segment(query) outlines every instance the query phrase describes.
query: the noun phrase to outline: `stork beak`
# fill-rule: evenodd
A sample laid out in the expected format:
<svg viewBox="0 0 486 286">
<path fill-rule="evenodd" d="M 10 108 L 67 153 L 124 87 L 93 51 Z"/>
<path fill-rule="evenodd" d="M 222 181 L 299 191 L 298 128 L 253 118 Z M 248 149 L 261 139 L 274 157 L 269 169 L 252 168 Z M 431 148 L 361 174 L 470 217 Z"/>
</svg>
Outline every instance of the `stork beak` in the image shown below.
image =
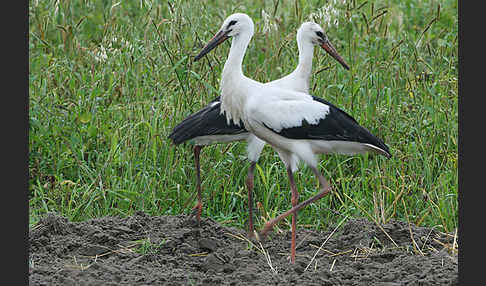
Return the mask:
<svg viewBox="0 0 486 286">
<path fill-rule="evenodd" d="M 232 31 L 230 30 L 226 31 L 220 30 L 219 32 L 215 34 L 211 40 L 206 44 L 200 52 L 194 59 L 194 61 L 197 61 L 216 47 L 230 37 L 227 34 Z"/>
<path fill-rule="evenodd" d="M 349 67 L 344 60 L 338 53 L 331 43 L 327 40 L 323 40 L 325 41 L 321 41 L 321 47 L 329 54 L 341 64 L 345 69 L 349 70 Z"/>
</svg>

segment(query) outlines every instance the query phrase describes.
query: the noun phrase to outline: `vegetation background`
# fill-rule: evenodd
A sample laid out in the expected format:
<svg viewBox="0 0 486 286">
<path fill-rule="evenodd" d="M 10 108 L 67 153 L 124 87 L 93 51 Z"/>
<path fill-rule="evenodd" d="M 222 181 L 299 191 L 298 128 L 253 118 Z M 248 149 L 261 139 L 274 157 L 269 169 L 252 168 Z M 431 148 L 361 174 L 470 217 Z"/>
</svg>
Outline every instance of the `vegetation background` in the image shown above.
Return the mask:
<svg viewBox="0 0 486 286">
<path fill-rule="evenodd" d="M 348 216 L 365 217 L 378 223 L 395 219 L 428 226 L 447 232 L 457 231 L 458 211 L 457 139 L 458 135 L 458 24 L 457 1 L 382 0 L 370 1 L 354 0 L 234 1 L 151 1 L 29 0 L 29 214 L 31 226 L 46 212 L 56 212 L 76 221 L 107 215 L 130 215 L 139 210 L 154 215 L 189 213 L 195 202 L 195 171 L 191 144 L 175 147 L 167 138 L 173 126 L 217 96 L 221 71 L 229 49 L 229 41 L 198 62 L 193 62 L 193 58 L 218 29 L 225 17 L 235 12 L 245 12 L 254 19 L 256 30 L 243 64 L 245 74 L 261 82 L 277 79 L 291 72 L 297 65 L 296 29 L 306 20 L 314 20 L 323 27 L 332 43 L 351 67 L 350 72 L 345 70 L 321 49 L 315 49 L 311 93 L 339 106 L 388 144 L 393 155 L 391 159 L 370 155 L 322 155 L 320 167 L 334 187 L 332 194 L 302 210 L 298 218 L 300 227 L 326 228 Z M 247 202 L 245 180 L 248 164 L 244 143 L 211 146 L 203 149 L 201 156 L 204 217 L 211 217 L 222 223 L 244 227 L 247 220 Z M 258 207 L 257 226 L 291 207 L 290 192 L 284 166 L 270 147 L 265 147 L 257 167 L 254 198 Z M 296 180 L 302 201 L 317 192 L 317 182 L 309 169 L 305 167 L 297 171 Z M 280 229 L 290 228 L 287 220 L 279 225 Z"/>
</svg>

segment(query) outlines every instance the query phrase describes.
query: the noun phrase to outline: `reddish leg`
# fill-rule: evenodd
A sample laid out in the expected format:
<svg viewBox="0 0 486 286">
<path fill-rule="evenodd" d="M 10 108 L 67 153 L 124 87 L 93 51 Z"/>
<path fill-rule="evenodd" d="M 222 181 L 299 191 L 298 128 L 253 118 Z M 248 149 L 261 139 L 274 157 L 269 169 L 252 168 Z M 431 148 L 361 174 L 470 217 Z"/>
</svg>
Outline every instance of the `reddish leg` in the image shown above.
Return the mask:
<svg viewBox="0 0 486 286">
<path fill-rule="evenodd" d="M 196 171 L 197 187 L 196 185 L 197 191 L 197 199 L 198 201 L 196 205 L 193 209 L 193 216 L 195 213 L 198 222 L 199 224 L 202 211 L 202 201 L 201 188 L 200 167 L 199 157 L 201 149 L 205 146 L 200 146 L 196 145 L 195 147 L 194 145 L 194 156 Z"/>
<path fill-rule="evenodd" d="M 290 260 L 293 265 L 295 263 L 296 249 L 296 229 L 297 215 L 297 211 L 293 211 L 291 230 L 292 231 L 291 240 L 291 255 Z M 287 171 L 289 179 L 292 195 L 291 199 L 292 207 L 293 208 L 297 207 L 299 196 L 295 184 L 293 174 L 290 168 L 287 168 Z"/>
<path fill-rule="evenodd" d="M 320 199 L 326 195 L 331 191 L 331 187 L 324 177 L 320 174 L 316 168 L 312 168 L 313 172 L 318 178 L 321 187 L 321 191 L 316 195 L 298 204 L 291 209 L 283 213 L 277 217 L 265 223 L 263 230 L 258 234 L 262 240 L 270 230 L 272 230 L 274 225 L 283 219 L 292 214 L 298 211 L 304 207 L 317 200 Z"/>
<path fill-rule="evenodd" d="M 253 199 L 252 192 L 254 184 L 254 171 L 256 164 L 256 162 L 251 162 L 251 164 L 248 170 L 247 180 L 246 181 L 248 192 L 248 198 L 249 218 L 249 230 L 248 234 L 249 238 L 254 236 L 253 215 Z"/>
</svg>

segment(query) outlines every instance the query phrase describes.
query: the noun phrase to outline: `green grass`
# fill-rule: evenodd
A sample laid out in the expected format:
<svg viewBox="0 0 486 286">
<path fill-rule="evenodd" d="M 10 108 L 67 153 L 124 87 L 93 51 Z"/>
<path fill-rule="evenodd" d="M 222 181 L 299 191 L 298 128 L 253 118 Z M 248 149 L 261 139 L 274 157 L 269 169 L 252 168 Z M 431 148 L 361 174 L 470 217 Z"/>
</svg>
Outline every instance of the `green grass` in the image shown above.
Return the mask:
<svg viewBox="0 0 486 286">
<path fill-rule="evenodd" d="M 325 5 L 327 1 L 242 1 L 238 5 L 223 1 L 47 1 L 31 1 L 29 7 L 29 210 L 31 226 L 47 211 L 57 212 L 75 221 L 106 215 L 129 215 L 138 210 L 154 215 L 189 213 L 195 201 L 195 175 L 191 144 L 175 147 L 167 138 L 171 128 L 186 116 L 202 107 L 217 95 L 220 75 L 229 49 L 229 41 L 195 64 L 192 59 L 219 28 L 225 17 L 234 12 L 245 12 L 254 19 L 256 30 L 243 64 L 246 75 L 263 82 L 279 78 L 291 72 L 297 64 L 296 30 L 309 15 Z M 458 115 L 457 105 L 458 73 L 457 1 L 380 0 L 374 1 L 348 1 L 335 4 L 337 25 L 328 25 L 324 18 L 316 19 L 325 29 L 331 41 L 351 67 L 350 71 L 345 70 L 321 49 L 315 50 L 311 94 L 324 98 L 343 108 L 374 134 L 384 139 L 394 156 L 390 159 L 371 155 L 326 155 L 321 157 L 321 170 L 334 186 L 334 193 L 299 212 L 299 225 L 323 229 L 341 220 L 345 215 L 366 217 L 381 223 L 394 218 L 426 226 L 434 226 L 443 231 L 453 231 L 458 225 L 458 184 L 457 161 Z M 245 227 L 247 212 L 245 180 L 248 164 L 244 143 L 204 147 L 201 157 L 204 203 L 203 216 L 236 226 Z M 260 159 L 255 180 L 255 200 L 261 207 L 257 225 L 291 207 L 290 191 L 285 170 L 277 154 L 267 146 Z M 317 181 L 309 169 L 303 166 L 295 176 L 302 201 L 317 192 Z M 264 33 L 263 8 L 270 16 L 269 23 L 278 28 Z"/>
<path fill-rule="evenodd" d="M 157 244 L 158 243 L 154 243 L 149 239 L 151 238 L 145 238 L 147 239 L 143 239 L 136 241 L 134 241 L 133 246 L 138 246 L 135 248 L 135 252 L 142 254 L 154 254 L 158 252 L 161 247 L 165 244 L 165 241 L 163 241 Z"/>
</svg>

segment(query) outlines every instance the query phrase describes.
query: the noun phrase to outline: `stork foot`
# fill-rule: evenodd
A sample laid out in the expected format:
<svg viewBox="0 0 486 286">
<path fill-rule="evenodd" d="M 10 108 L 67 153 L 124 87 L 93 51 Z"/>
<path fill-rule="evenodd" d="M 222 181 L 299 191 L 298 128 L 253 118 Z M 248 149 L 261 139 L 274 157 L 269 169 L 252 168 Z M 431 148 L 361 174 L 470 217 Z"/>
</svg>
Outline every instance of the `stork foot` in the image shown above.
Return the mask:
<svg viewBox="0 0 486 286">
<path fill-rule="evenodd" d="M 201 220 L 202 207 L 202 203 L 200 202 L 198 202 L 194 208 L 192 210 L 190 215 L 189 216 L 194 219 L 194 217 L 197 224 L 197 226 L 200 226 Z"/>
</svg>

